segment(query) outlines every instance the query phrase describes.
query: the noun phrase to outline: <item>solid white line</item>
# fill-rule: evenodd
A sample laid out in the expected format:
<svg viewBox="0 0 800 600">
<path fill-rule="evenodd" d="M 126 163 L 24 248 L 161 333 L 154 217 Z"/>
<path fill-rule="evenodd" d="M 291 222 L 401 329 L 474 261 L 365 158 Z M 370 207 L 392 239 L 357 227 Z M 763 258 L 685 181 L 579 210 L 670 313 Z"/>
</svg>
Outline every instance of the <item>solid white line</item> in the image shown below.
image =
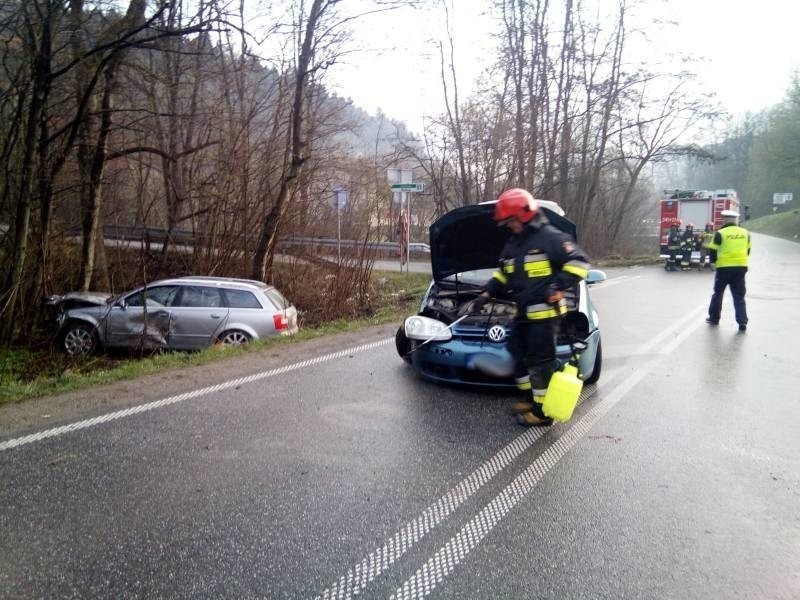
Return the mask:
<svg viewBox="0 0 800 600">
<path fill-rule="evenodd" d="M 404 525 L 382 546 L 376 549 L 351 568 L 334 583 L 317 596 L 316 600 L 348 600 L 357 595 L 372 581 L 407 552 L 428 533 L 447 518 L 461 505 L 499 474 L 523 452 L 530 448 L 546 431 L 540 428 L 530 428 L 516 438 L 467 477 L 428 507 L 418 516 Z M 664 340 L 682 330 L 697 315 L 694 311 L 681 318 L 637 349 L 635 355 L 649 354 L 656 347 L 662 345 Z M 619 367 L 606 374 L 605 382 L 614 381 L 625 368 Z M 595 392 L 595 386 L 587 386 L 581 396 L 581 402 Z M 613 388 L 612 393 L 620 388 Z"/>
<path fill-rule="evenodd" d="M 681 322 L 699 319 L 695 325 L 688 325 L 643 366 L 610 392 L 608 396 L 588 412 L 505 488 L 450 540 L 441 548 L 410 578 L 397 589 L 392 597 L 404 600 L 411 600 L 424 597 L 431 593 L 486 536 L 538 483 L 578 441 L 586 435 L 594 425 L 659 364 L 665 356 L 670 354 L 700 326 L 699 318 L 705 309 L 700 307 L 685 315 Z"/>
<path fill-rule="evenodd" d="M 395 338 L 387 338 L 382 340 L 313 358 L 289 365 L 227 381 L 222 383 L 191 391 L 141 405 L 53 428 L 0 443 L 0 451 L 14 448 L 45 439 L 88 428 L 100 424 L 203 396 L 212 393 L 268 378 L 288 372 L 326 362 L 376 348 L 393 342 Z"/>
</svg>

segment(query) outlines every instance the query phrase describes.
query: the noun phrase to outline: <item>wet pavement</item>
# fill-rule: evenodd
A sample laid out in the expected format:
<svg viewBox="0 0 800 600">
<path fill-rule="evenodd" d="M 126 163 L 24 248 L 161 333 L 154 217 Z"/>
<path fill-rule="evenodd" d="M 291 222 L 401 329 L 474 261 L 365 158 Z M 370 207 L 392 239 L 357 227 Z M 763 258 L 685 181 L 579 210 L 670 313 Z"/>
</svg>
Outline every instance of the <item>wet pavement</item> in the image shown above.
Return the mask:
<svg viewBox="0 0 800 600">
<path fill-rule="evenodd" d="M 607 269 L 609 280 L 591 288 L 602 319 L 604 372 L 569 422 L 546 429 L 521 429 L 506 412 L 512 396 L 438 386 L 422 381 L 396 355 L 390 335 L 344 340 L 341 346 L 309 343 L 301 352 L 213 372 L 140 390 L 143 400 L 58 416 L 60 422 L 0 436 L 0 597 L 249 597 L 492 598 L 794 598 L 800 596 L 800 447 L 796 340 L 800 334 L 800 245 L 755 235 L 752 267 L 747 279 L 750 328 L 739 334 L 728 295 L 719 328 L 703 323 L 714 273 L 668 273 L 658 267 Z"/>
</svg>

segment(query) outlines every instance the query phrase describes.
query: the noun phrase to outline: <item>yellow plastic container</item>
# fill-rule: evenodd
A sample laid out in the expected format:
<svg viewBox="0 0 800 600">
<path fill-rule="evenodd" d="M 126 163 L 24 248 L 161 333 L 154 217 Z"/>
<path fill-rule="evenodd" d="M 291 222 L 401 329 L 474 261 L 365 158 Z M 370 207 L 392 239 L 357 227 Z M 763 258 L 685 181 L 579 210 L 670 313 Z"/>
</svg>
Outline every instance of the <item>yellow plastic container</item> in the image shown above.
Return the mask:
<svg viewBox="0 0 800 600">
<path fill-rule="evenodd" d="M 567 364 L 562 371 L 554 372 L 547 389 L 542 406 L 545 415 L 557 421 L 564 422 L 568 421 L 571 417 L 577 404 L 582 388 L 583 382 L 579 379 L 577 367 Z"/>
</svg>

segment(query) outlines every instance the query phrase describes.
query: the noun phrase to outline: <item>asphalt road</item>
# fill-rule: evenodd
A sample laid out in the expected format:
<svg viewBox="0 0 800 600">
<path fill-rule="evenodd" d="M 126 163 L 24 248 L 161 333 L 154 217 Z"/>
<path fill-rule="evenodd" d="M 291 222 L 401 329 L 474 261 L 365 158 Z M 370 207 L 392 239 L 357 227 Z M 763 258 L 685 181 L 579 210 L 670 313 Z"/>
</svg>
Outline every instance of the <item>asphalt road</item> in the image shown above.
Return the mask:
<svg viewBox="0 0 800 600">
<path fill-rule="evenodd" d="M 800 414 L 795 340 L 800 338 L 800 245 L 755 235 L 747 301 L 751 322 L 747 333 L 738 333 L 728 296 L 719 328 L 704 324 L 713 273 L 668 273 L 656 267 L 609 270 L 610 279 L 591 290 L 601 315 L 605 361 L 599 384 L 590 388 L 571 422 L 546 429 L 521 429 L 505 411 L 512 396 L 448 388 L 423 382 L 396 356 L 388 328 L 360 339 L 328 340 L 245 361 L 107 391 L 100 401 L 77 403 L 73 417 L 61 402 L 56 423 L 0 427 L 0 597 L 349 598 L 358 595 L 375 598 L 800 598 Z M 33 406 L 43 413 L 54 400 Z"/>
</svg>

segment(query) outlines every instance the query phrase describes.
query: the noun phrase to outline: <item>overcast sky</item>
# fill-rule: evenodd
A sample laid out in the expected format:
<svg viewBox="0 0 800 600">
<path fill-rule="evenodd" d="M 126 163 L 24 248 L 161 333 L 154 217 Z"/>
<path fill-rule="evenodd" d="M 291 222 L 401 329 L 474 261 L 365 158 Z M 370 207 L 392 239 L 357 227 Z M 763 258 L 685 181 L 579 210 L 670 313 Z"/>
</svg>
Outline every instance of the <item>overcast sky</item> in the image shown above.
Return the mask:
<svg viewBox="0 0 800 600">
<path fill-rule="evenodd" d="M 697 72 L 703 89 L 713 90 L 726 109 L 735 116 L 772 106 L 782 100 L 789 85 L 792 71 L 800 69 L 800 0 L 645 0 L 636 10 L 642 17 L 667 18 L 679 23 L 667 34 L 655 35 L 650 49 L 661 58 L 672 49 L 688 53 L 697 59 L 687 66 Z M 438 7 L 420 10 L 399 10 L 373 17 L 356 29 L 357 43 L 364 50 L 351 55 L 329 73 L 330 81 L 339 95 L 351 97 L 356 104 L 374 114 L 379 107 L 390 117 L 406 121 L 415 130 L 419 131 L 423 116 L 443 112 L 438 53 L 432 40 L 445 40 L 443 12 Z M 464 99 L 492 55 L 492 41 L 488 35 L 496 26 L 484 15 L 490 0 L 455 0 L 451 14 L 461 95 Z M 618 0 L 601 0 L 613 8 Z"/>
</svg>

